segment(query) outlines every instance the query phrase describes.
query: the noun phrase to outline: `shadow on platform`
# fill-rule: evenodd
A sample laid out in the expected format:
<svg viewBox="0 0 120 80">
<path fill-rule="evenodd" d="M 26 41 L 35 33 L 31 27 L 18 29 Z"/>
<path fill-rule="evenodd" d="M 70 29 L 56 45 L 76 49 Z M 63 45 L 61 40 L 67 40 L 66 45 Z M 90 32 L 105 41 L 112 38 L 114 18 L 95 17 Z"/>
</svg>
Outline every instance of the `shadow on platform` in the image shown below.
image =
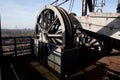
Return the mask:
<svg viewBox="0 0 120 80">
<path fill-rule="evenodd" d="M 2 66 L 2 80 L 47 80 L 47 79 L 43 77 L 44 76 L 40 74 L 30 63 L 31 61 L 35 60 L 34 57 L 33 57 L 30 55 L 25 55 L 25 56 L 14 58 L 16 59 L 12 59 L 7 61 L 5 60 L 4 64 Z"/>
<path fill-rule="evenodd" d="M 14 56 L 7 57 L 7 59 L 5 60 L 1 70 L 2 70 L 2 80 L 59 80 L 59 78 L 57 77 L 48 70 L 38 62 L 37 58 L 32 55 L 24 55 L 26 56 L 22 56 L 15 58 L 12 57 Z M 107 80 L 105 79 L 110 80 L 109 78 L 113 79 L 115 80 L 120 79 L 120 78 L 114 76 L 108 73 L 108 70 L 106 68 L 106 64 L 100 63 L 99 63 L 96 61 L 102 57 L 96 56 L 96 59 L 94 54 L 94 56 L 92 56 L 88 54 L 84 54 L 81 56 L 85 56 L 85 58 L 81 58 L 81 64 L 80 62 L 81 67 L 80 67 L 79 71 L 69 76 L 68 76 L 67 80 Z"/>
</svg>

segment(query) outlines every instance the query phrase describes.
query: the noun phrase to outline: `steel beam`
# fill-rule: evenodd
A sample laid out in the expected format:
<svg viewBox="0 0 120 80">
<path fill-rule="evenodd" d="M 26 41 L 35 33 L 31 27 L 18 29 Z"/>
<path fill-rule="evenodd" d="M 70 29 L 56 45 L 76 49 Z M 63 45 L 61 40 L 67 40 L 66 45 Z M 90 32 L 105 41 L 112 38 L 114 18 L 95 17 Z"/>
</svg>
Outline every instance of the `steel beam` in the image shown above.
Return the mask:
<svg viewBox="0 0 120 80">
<path fill-rule="evenodd" d="M 87 3 L 89 8 L 89 12 L 94 12 L 94 8 L 92 7 L 94 7 L 92 3 L 93 3 L 92 0 L 87 0 Z"/>
<path fill-rule="evenodd" d="M 94 12 L 94 6 L 92 0 L 82 0 L 82 16 L 88 15 L 87 14 L 87 5 L 89 9 L 89 12 Z"/>
<path fill-rule="evenodd" d="M 117 11 L 117 13 L 120 13 L 120 0 L 118 0 Z"/>
<path fill-rule="evenodd" d="M 87 13 L 87 0 L 82 0 L 82 16 L 85 16 Z"/>
</svg>

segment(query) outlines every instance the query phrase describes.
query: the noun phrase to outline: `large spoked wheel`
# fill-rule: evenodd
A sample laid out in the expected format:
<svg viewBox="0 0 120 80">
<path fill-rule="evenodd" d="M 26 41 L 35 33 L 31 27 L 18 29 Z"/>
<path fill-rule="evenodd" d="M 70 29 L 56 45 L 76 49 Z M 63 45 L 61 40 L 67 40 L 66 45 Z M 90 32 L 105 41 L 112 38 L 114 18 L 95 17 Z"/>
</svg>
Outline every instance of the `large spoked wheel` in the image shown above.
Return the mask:
<svg viewBox="0 0 120 80">
<path fill-rule="evenodd" d="M 78 47 L 85 48 L 89 50 L 94 51 L 96 53 L 101 53 L 99 54 L 104 55 L 106 51 L 106 50 L 105 46 L 106 48 L 104 41 L 100 38 L 101 37 L 97 38 L 90 36 L 83 31 L 79 31 L 81 32 L 77 33 L 76 40 L 76 44 L 77 42 Z"/>
<path fill-rule="evenodd" d="M 39 40 L 41 43 L 45 43 L 48 44 L 49 51 L 53 51 L 57 49 L 58 48 L 66 49 L 70 48 L 73 44 L 73 36 L 72 25 L 69 17 L 67 13 L 61 8 L 50 5 L 46 5 L 39 13 L 38 17 L 37 15 L 36 31 L 36 35 Z"/>
</svg>

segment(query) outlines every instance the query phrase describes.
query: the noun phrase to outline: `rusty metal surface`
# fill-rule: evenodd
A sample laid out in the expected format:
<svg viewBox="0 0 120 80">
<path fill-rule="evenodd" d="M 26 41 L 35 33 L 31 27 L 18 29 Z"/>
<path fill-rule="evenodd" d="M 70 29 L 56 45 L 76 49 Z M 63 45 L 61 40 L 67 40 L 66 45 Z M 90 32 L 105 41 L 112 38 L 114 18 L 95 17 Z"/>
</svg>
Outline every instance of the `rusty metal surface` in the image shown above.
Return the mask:
<svg viewBox="0 0 120 80">
<path fill-rule="evenodd" d="M 100 59 L 99 62 L 107 64 L 107 67 L 112 70 L 120 73 L 120 51 L 113 49 L 110 56 L 107 56 Z"/>
</svg>

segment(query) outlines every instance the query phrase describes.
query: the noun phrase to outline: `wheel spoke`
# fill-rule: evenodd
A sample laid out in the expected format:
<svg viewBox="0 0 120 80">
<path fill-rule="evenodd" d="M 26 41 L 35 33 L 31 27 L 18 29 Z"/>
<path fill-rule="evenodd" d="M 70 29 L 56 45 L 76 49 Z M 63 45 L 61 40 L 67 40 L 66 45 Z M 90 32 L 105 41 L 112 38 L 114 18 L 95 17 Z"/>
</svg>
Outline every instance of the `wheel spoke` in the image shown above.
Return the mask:
<svg viewBox="0 0 120 80">
<path fill-rule="evenodd" d="M 48 37 L 51 38 L 49 37 L 53 38 L 57 38 L 62 37 L 62 34 L 47 34 Z"/>
<path fill-rule="evenodd" d="M 98 41 L 94 41 L 90 44 L 92 45 L 95 45 Z"/>
<path fill-rule="evenodd" d="M 90 37 L 88 41 L 89 44 L 92 40 L 92 37 Z"/>
<path fill-rule="evenodd" d="M 41 13 L 41 23 L 44 27 L 45 18 L 43 13 Z"/>
<path fill-rule="evenodd" d="M 62 44 L 62 40 L 60 39 L 54 39 L 57 41 Z"/>
<path fill-rule="evenodd" d="M 42 30 L 43 27 L 39 24 L 41 23 L 37 23 L 38 27 L 38 30 Z"/>
<path fill-rule="evenodd" d="M 48 23 L 49 15 L 49 10 L 46 10 L 45 15 L 45 26 L 44 24 L 46 30 L 47 26 L 48 28 L 49 21 Z"/>
<path fill-rule="evenodd" d="M 46 32 L 45 28 L 39 23 L 37 23 L 38 27 L 38 30 Z"/>
<path fill-rule="evenodd" d="M 54 40 L 56 39 L 51 38 L 51 39 L 55 45 L 56 44 L 58 43 Z"/>
<path fill-rule="evenodd" d="M 58 30 L 57 30 L 56 34 L 62 33 L 62 29 Z"/>
<path fill-rule="evenodd" d="M 50 30 L 54 30 L 52 29 L 56 26 L 54 26 L 56 22 L 57 23 L 58 18 L 57 16 L 54 20 L 54 22 L 53 20 L 50 26 L 47 31 L 48 33 Z"/>
</svg>

